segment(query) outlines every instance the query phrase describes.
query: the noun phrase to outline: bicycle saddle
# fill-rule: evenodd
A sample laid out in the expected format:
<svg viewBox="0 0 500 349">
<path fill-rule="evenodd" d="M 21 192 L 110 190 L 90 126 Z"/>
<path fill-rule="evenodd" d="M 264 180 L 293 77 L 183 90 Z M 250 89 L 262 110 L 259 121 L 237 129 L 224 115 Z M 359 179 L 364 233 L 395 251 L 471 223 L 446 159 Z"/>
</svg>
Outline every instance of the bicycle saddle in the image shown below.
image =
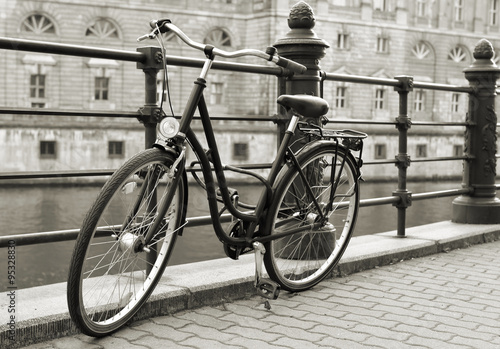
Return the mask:
<svg viewBox="0 0 500 349">
<path fill-rule="evenodd" d="M 283 106 L 287 111 L 292 109 L 298 114 L 302 116 L 310 118 L 314 118 L 319 117 L 324 115 L 328 112 L 329 108 L 328 102 L 323 99 L 319 97 L 308 95 L 282 95 L 277 99 L 277 103 Z"/>
</svg>

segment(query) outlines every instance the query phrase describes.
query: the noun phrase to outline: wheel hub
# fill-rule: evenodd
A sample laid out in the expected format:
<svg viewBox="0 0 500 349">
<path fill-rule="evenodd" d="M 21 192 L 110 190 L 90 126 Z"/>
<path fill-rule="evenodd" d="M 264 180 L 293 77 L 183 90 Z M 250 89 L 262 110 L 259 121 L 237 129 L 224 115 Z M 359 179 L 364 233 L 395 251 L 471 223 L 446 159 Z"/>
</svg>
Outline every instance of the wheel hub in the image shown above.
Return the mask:
<svg viewBox="0 0 500 349">
<path fill-rule="evenodd" d="M 135 253 L 143 252 L 143 248 L 145 244 L 145 240 L 143 236 L 141 235 L 138 236 L 131 233 L 125 233 L 120 236 L 119 241 L 119 245 L 120 251 L 125 252 L 123 251 L 131 250 Z"/>
</svg>

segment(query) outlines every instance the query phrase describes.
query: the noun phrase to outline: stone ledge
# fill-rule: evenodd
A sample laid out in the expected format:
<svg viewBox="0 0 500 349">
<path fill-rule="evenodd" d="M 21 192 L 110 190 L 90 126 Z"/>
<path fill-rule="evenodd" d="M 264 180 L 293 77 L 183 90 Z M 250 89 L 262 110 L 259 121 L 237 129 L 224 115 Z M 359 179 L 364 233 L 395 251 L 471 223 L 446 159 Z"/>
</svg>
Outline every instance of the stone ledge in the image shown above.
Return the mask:
<svg viewBox="0 0 500 349">
<path fill-rule="evenodd" d="M 136 316 L 135 320 L 174 313 L 179 311 L 228 302 L 247 297 L 255 293 L 253 286 L 254 270 L 254 255 L 244 255 L 237 262 L 226 258 L 170 267 L 168 272 L 162 279 L 153 294 Z M 500 225 L 470 225 L 453 223 L 448 221 L 410 228 L 406 230 L 407 238 L 396 238 L 396 231 L 352 238 L 344 256 L 334 272 L 333 275 L 346 275 L 380 266 L 396 263 L 402 260 L 415 258 L 481 243 L 500 240 Z M 16 317 L 16 340 L 14 345 L 10 343 L 8 330 L 7 293 L 0 293 L 0 348 L 14 348 L 79 333 L 69 317 L 66 302 L 66 282 L 26 289 L 16 290 L 16 297 L 18 301 Z"/>
</svg>

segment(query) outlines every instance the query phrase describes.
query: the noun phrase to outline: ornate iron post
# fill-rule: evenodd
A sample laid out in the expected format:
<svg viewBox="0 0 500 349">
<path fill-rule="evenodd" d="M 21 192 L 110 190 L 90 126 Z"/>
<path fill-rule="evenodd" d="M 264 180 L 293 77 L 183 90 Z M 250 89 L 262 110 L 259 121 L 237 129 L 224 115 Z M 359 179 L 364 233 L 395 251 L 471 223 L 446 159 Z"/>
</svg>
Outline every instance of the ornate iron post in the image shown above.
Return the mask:
<svg viewBox="0 0 500 349">
<path fill-rule="evenodd" d="M 287 94 L 305 94 L 317 96 L 321 96 L 321 79 L 319 61 L 326 55 L 326 50 L 329 46 L 327 42 L 317 37 L 316 33 L 312 30 L 315 25 L 315 20 L 312 8 L 305 1 L 300 1 L 291 8 L 288 20 L 288 25 L 291 30 L 286 34 L 284 38 L 279 39 L 274 45 L 277 49 L 280 56 L 293 60 L 306 66 L 308 70 L 303 74 L 279 79 L 278 86 L 278 95 Z M 278 125 L 280 136 L 278 140 L 278 147 L 285 130 L 284 123 Z M 320 125 L 320 120 L 311 120 L 318 125 Z M 280 116 L 285 114 L 279 112 Z"/>
<path fill-rule="evenodd" d="M 396 157 L 396 165 L 398 168 L 398 188 L 392 195 L 401 197 L 399 203 L 395 205 L 398 209 L 397 228 L 397 237 L 405 237 L 406 213 L 407 207 L 411 206 L 411 198 L 412 193 L 407 188 L 407 169 L 410 165 L 411 161 L 407 148 L 408 138 L 408 130 L 411 126 L 411 120 L 408 116 L 408 93 L 413 90 L 413 77 L 409 76 L 396 76 L 395 78 L 400 81 L 401 85 L 395 88 L 399 95 L 399 115 L 396 119 L 396 127 L 399 132 L 399 139 L 398 154 Z"/>
<path fill-rule="evenodd" d="M 500 75 L 500 69 L 492 60 L 494 54 L 493 47 L 489 41 L 482 39 L 476 46 L 473 53 L 475 60 L 472 65 L 464 70 L 465 76 L 470 85 L 469 102 L 467 119 L 468 125 L 465 132 L 465 152 L 468 157 L 464 162 L 463 181 L 462 186 L 471 190 L 470 194 L 460 196 L 453 201 L 453 221 L 458 223 L 481 224 L 489 224 L 500 223 L 500 201 L 496 196 L 496 189 L 495 185 L 497 140 L 496 130 L 497 118 L 495 110 L 496 82 Z"/>
<path fill-rule="evenodd" d="M 162 112 L 157 105 L 157 75 L 159 70 L 163 69 L 163 55 L 160 47 L 148 46 L 148 47 L 139 47 L 136 51 L 144 53 L 146 57 L 146 61 L 137 64 L 137 69 L 142 69 L 145 75 L 145 106 L 139 109 L 140 116 L 139 119 L 145 126 L 145 149 L 150 148 L 156 140 L 156 125 L 161 119 Z"/>
</svg>

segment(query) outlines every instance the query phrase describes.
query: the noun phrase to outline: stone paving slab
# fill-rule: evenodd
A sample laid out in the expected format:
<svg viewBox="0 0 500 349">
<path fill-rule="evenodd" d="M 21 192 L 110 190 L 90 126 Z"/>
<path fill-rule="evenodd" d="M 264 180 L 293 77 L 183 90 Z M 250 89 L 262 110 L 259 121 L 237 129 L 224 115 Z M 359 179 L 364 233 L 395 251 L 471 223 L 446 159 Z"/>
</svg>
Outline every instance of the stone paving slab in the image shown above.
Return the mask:
<svg viewBox="0 0 500 349">
<path fill-rule="evenodd" d="M 279 299 L 271 302 L 271 309 L 266 310 L 262 299 L 253 295 L 253 258 L 249 255 L 237 262 L 226 259 L 185 265 L 174 268 L 175 272 L 166 276 L 141 315 L 143 319 L 109 337 L 97 340 L 77 333 L 68 316 L 65 299 L 65 283 L 20 291 L 20 309 L 24 309 L 24 320 L 18 323 L 17 341 L 13 343 L 2 337 L 0 348 L 22 347 L 30 342 L 62 336 L 62 338 L 33 345 L 27 348 L 110 348 L 120 346 L 124 348 L 190 347 L 195 348 L 251 348 L 366 347 L 403 348 L 412 345 L 423 347 L 474 347 L 486 348 L 500 347 L 498 336 L 500 329 L 500 241 L 478 245 L 468 249 L 461 249 L 471 245 L 500 239 L 500 225 L 462 225 L 449 222 L 442 222 L 408 229 L 406 239 L 395 238 L 393 232 L 353 239 L 336 273 L 342 277 L 325 280 L 313 289 L 299 294 L 282 293 Z M 0 294 L 0 325 L 5 323 L 5 295 Z M 159 304 L 168 306 L 162 308 L 168 315 L 158 312 Z"/>
<path fill-rule="evenodd" d="M 96 339 L 82 335 L 76 335 L 29 346 L 25 349 L 116 348 L 235 348 L 475 348 L 500 348 L 500 241 L 409 260 L 361 272 L 344 277 L 326 280 L 313 289 L 297 294 L 284 294 L 267 309 L 261 298 L 256 296 L 220 305 L 179 312 L 173 315 L 153 318 L 137 322 L 104 339 Z"/>
</svg>

